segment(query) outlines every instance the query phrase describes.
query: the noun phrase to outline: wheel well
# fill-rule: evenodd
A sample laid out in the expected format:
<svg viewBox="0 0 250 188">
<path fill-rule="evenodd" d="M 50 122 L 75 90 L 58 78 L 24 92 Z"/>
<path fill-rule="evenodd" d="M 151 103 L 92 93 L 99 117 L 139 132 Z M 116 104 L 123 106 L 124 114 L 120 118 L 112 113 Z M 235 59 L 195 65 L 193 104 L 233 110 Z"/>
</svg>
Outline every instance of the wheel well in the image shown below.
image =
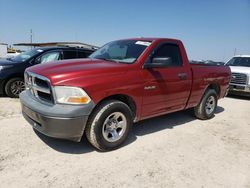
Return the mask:
<svg viewBox="0 0 250 188">
<path fill-rule="evenodd" d="M 220 95 L 220 86 L 218 84 L 214 83 L 212 84 L 210 84 L 207 89 L 214 89 L 216 91 L 218 98 Z"/>
<path fill-rule="evenodd" d="M 128 105 L 131 110 L 133 114 L 133 119 L 137 118 L 136 117 L 136 105 L 134 101 L 130 96 L 122 94 L 118 94 L 116 95 L 112 95 L 105 98 L 100 101 L 97 105 L 98 106 L 103 102 L 107 100 L 118 100 L 122 102 L 123 102 Z"/>
<path fill-rule="evenodd" d="M 24 79 L 23 76 L 21 76 L 17 74 L 18 75 L 12 75 L 5 79 L 5 80 L 2 85 L 3 85 L 3 89 L 5 93 L 5 87 L 6 85 L 9 81 L 10 80 L 14 78 L 19 78 Z"/>
</svg>

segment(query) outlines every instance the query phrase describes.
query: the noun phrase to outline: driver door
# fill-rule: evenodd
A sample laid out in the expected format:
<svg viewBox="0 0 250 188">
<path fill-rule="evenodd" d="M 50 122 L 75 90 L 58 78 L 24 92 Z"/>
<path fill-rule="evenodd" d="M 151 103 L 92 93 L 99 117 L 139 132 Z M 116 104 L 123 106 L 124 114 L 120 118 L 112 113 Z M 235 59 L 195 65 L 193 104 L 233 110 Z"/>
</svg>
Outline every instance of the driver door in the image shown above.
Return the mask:
<svg viewBox="0 0 250 188">
<path fill-rule="evenodd" d="M 190 69 L 184 66 L 182 58 L 180 49 L 178 44 L 168 43 L 162 43 L 156 48 L 155 52 L 152 53 L 150 58 L 147 63 L 153 63 L 153 58 L 167 58 L 171 59 L 171 63 L 164 67 L 150 68 L 143 68 L 143 77 L 145 81 L 144 88 L 143 102 L 142 111 L 142 118 L 153 116 L 166 113 L 184 109 L 191 89 L 192 80 L 191 73 Z"/>
</svg>

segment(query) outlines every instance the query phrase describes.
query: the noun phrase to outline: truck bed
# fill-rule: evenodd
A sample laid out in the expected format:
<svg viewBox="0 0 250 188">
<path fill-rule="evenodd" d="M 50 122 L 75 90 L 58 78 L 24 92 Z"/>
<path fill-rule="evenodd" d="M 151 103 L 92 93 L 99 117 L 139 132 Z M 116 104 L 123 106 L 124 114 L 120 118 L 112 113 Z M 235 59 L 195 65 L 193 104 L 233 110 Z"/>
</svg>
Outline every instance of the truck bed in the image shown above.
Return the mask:
<svg viewBox="0 0 250 188">
<path fill-rule="evenodd" d="M 214 65 L 198 64 L 190 64 L 191 69 L 192 73 L 193 81 L 190 95 L 186 109 L 195 106 L 200 100 L 203 95 L 205 89 L 206 89 L 207 85 L 214 85 L 214 88 L 218 89 L 219 98 L 221 98 L 225 96 L 227 92 L 228 88 L 228 83 L 230 82 L 230 78 L 231 72 L 229 67 L 225 66 Z"/>
</svg>

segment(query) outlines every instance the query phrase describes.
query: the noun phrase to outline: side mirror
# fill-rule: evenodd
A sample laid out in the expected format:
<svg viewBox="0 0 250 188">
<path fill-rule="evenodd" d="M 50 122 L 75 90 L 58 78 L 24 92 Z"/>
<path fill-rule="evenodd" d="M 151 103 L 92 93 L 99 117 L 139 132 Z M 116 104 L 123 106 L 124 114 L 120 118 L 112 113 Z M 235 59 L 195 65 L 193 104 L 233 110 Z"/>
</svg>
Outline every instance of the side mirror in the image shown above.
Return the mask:
<svg viewBox="0 0 250 188">
<path fill-rule="evenodd" d="M 160 68 L 167 67 L 172 64 L 172 58 L 168 57 L 160 57 L 158 58 L 154 58 L 153 57 L 152 62 L 144 64 L 144 68 Z"/>
<path fill-rule="evenodd" d="M 35 58 L 31 58 L 33 59 L 29 60 L 29 64 L 32 64 L 30 65 L 35 64 Z"/>
<path fill-rule="evenodd" d="M 39 57 L 40 58 L 35 58 L 33 62 L 35 64 L 40 64 L 41 58 Z"/>
</svg>

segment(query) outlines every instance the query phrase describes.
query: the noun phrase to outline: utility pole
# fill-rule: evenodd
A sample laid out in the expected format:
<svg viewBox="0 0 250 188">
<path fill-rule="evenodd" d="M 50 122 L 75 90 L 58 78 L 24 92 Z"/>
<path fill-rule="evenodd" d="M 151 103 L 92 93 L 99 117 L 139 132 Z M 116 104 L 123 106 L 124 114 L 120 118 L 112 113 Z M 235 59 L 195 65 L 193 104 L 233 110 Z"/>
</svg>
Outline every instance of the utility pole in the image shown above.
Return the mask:
<svg viewBox="0 0 250 188">
<path fill-rule="evenodd" d="M 30 43 L 32 44 L 33 40 L 33 33 L 31 28 L 30 33 Z M 32 48 L 32 47 L 31 45 L 31 50 Z"/>
<path fill-rule="evenodd" d="M 236 55 L 237 49 L 235 47 L 234 52 L 234 57 Z"/>
</svg>

